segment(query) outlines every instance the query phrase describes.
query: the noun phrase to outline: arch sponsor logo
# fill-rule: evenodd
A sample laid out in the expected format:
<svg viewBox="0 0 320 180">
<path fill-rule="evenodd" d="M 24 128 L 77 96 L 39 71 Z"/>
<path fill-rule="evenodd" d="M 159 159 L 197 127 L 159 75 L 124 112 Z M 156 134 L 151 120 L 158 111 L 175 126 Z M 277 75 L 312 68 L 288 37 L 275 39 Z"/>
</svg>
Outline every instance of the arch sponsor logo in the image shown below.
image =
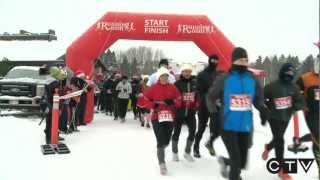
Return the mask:
<svg viewBox="0 0 320 180">
<path fill-rule="evenodd" d="M 129 32 L 134 31 L 136 30 L 133 22 L 113 22 L 101 21 L 97 23 L 96 28 L 97 29 L 103 31 L 112 31 Z"/>
<path fill-rule="evenodd" d="M 194 25 L 182 24 L 178 24 L 177 33 L 180 34 L 210 34 L 215 32 L 215 29 L 213 25 Z"/>
</svg>

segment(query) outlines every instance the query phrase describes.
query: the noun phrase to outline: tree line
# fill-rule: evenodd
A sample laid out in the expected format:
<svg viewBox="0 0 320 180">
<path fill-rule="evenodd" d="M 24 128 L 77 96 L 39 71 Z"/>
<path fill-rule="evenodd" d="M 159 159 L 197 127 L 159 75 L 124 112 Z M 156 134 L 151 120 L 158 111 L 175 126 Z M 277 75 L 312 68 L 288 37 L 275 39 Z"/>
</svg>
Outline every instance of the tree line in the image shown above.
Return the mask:
<svg viewBox="0 0 320 180">
<path fill-rule="evenodd" d="M 114 51 L 108 50 L 100 56 L 100 60 L 106 65 L 108 71 L 111 72 L 115 71 L 119 71 L 128 76 L 144 74 L 150 74 L 154 72 L 158 68 L 158 64 L 161 58 L 165 58 L 165 55 L 161 49 L 154 49 L 150 47 L 142 46 L 137 47 L 132 47 L 127 50 L 118 50 Z"/>
<path fill-rule="evenodd" d="M 254 63 L 251 64 L 251 67 L 258 69 L 260 69 L 266 71 L 267 75 L 265 80 L 267 84 L 277 79 L 278 79 L 278 75 L 281 67 L 284 63 L 290 62 L 291 63 L 296 67 L 297 75 L 296 79 L 302 75 L 302 74 L 307 72 L 311 70 L 313 70 L 314 64 L 314 63 L 317 58 L 312 55 L 307 56 L 305 59 L 301 59 L 300 60 L 298 56 L 287 55 L 289 56 L 282 55 L 278 56 L 274 55 L 275 56 L 267 56 L 265 57 L 259 56 Z"/>
</svg>

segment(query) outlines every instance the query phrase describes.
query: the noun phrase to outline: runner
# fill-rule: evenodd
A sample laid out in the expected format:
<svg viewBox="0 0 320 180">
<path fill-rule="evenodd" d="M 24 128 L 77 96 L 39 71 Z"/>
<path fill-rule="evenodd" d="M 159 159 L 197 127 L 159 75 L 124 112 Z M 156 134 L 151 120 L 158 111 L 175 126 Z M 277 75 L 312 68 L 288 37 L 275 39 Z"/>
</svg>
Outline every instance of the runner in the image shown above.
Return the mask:
<svg viewBox="0 0 320 180">
<path fill-rule="evenodd" d="M 208 108 L 212 112 L 217 112 L 217 107 L 219 103 L 221 107 L 220 111 L 222 130 L 221 135 L 228 152 L 230 158 L 227 158 L 220 156 L 217 161 L 221 164 L 221 172 L 224 177 L 230 180 L 241 180 L 240 173 L 241 175 L 241 169 L 244 169 L 247 163 L 248 150 L 250 143 L 250 135 L 253 129 L 253 121 L 252 104 L 258 109 L 263 120 L 267 119 L 269 112 L 264 102 L 262 90 L 258 82 L 255 78 L 254 75 L 247 70 L 248 64 L 248 57 L 245 49 L 238 47 L 232 51 L 232 67 L 229 73 L 218 77 L 209 90 L 207 98 Z M 231 168 L 229 173 L 227 170 Z"/>
<path fill-rule="evenodd" d="M 153 85 L 144 92 L 144 95 L 147 101 L 149 101 L 152 106 L 152 113 L 152 117 L 151 117 L 153 129 L 156 137 L 157 143 L 157 154 L 160 168 L 160 172 L 163 176 L 167 174 L 167 169 L 165 161 L 165 148 L 169 145 L 172 133 L 173 127 L 173 123 L 175 116 L 174 111 L 181 106 L 181 96 L 179 90 L 172 84 L 170 84 L 168 80 L 170 72 L 165 68 L 163 67 L 158 69 L 157 74 L 158 83 Z"/>
</svg>

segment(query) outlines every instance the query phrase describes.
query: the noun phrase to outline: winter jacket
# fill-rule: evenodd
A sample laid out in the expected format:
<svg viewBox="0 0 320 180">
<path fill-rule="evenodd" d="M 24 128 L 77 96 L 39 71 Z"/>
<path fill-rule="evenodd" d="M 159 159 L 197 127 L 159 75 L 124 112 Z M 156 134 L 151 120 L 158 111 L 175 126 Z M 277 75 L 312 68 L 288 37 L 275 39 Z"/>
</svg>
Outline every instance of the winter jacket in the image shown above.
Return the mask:
<svg viewBox="0 0 320 180">
<path fill-rule="evenodd" d="M 113 81 L 112 90 L 112 96 L 115 98 L 119 97 L 118 96 L 118 91 L 116 89 L 117 85 L 122 81 L 118 79 Z"/>
<path fill-rule="evenodd" d="M 252 104 L 259 110 L 262 117 L 265 117 L 270 113 L 264 103 L 263 92 L 258 81 L 255 78 L 252 73 L 248 72 L 240 73 L 232 69 L 228 74 L 224 74 L 219 76 L 213 83 L 208 92 L 207 98 L 207 102 L 208 108 L 210 112 L 217 112 L 217 105 L 221 106 L 220 111 L 220 117 L 222 128 L 223 130 L 237 132 L 251 132 L 253 128 L 253 121 Z"/>
<path fill-rule="evenodd" d="M 132 91 L 131 95 L 131 99 L 136 99 L 141 91 L 140 90 L 140 81 L 138 80 L 133 80 L 131 83 Z"/>
<path fill-rule="evenodd" d="M 114 81 L 110 79 L 109 79 L 105 81 L 103 85 L 103 90 L 102 90 L 104 95 L 112 95 L 112 90 L 114 83 Z"/>
<path fill-rule="evenodd" d="M 144 92 L 146 91 L 148 87 L 144 84 L 140 84 L 140 90 L 139 90 L 140 92 L 138 96 L 137 102 L 137 106 L 140 108 L 146 108 L 150 106 L 150 105 L 147 104 L 149 103 L 144 96 Z"/>
<path fill-rule="evenodd" d="M 178 89 L 180 91 L 182 98 L 182 102 L 181 107 L 177 109 L 176 116 L 177 117 L 187 117 L 189 113 L 190 114 L 195 114 L 197 107 L 198 109 L 199 103 L 199 96 L 196 89 L 196 80 L 193 76 L 189 79 L 185 79 L 182 75 L 178 81 L 176 81 L 175 85 Z"/>
<path fill-rule="evenodd" d="M 146 100 L 147 102 L 148 100 L 148 109 L 153 109 L 153 112 L 151 116 L 151 120 L 156 121 L 158 120 L 158 117 L 162 111 L 169 111 L 171 114 L 173 119 L 172 120 L 175 118 L 175 110 L 181 106 L 181 95 L 179 91 L 174 84 L 162 84 L 158 82 L 150 87 L 144 92 L 144 96 Z M 170 99 L 174 101 L 174 105 L 166 105 L 164 102 L 165 99 Z M 154 107 L 155 102 L 160 104 L 156 107 Z"/>
<path fill-rule="evenodd" d="M 319 114 L 319 110 L 320 92 L 320 79 L 318 75 L 316 73 L 312 72 L 309 72 L 302 75 L 297 82 L 298 85 L 303 92 L 304 96 L 306 100 L 307 106 L 306 112 L 314 113 L 315 114 Z"/>
<path fill-rule="evenodd" d="M 200 97 L 201 107 L 201 108 L 205 108 L 207 107 L 205 103 L 207 103 L 206 102 L 205 98 L 208 91 L 210 87 L 215 79 L 220 73 L 211 67 L 208 67 L 206 68 L 198 74 L 196 84 L 197 90 Z"/>
<path fill-rule="evenodd" d="M 303 96 L 301 95 L 299 87 L 292 83 L 284 83 L 284 82 L 280 80 L 275 80 L 277 81 L 272 82 L 266 86 L 264 90 L 265 102 L 271 112 L 271 118 L 274 119 L 285 121 L 289 121 L 295 111 L 302 110 L 305 106 L 305 102 Z"/>
<path fill-rule="evenodd" d="M 119 82 L 116 88 L 116 91 L 118 91 L 118 98 L 123 99 L 129 99 L 130 97 L 130 95 L 132 92 L 131 84 L 129 82 L 125 81 L 121 81 L 120 84 Z"/>
</svg>

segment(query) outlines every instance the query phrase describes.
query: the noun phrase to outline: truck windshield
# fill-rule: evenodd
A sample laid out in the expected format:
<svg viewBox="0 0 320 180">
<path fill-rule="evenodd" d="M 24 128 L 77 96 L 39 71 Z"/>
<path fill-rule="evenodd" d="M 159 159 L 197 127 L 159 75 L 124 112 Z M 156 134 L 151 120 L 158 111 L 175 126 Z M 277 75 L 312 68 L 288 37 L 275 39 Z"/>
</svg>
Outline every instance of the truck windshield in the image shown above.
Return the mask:
<svg viewBox="0 0 320 180">
<path fill-rule="evenodd" d="M 30 69 L 13 69 L 8 72 L 8 74 L 4 77 L 7 79 L 24 78 L 41 79 L 46 79 L 46 76 L 41 76 L 39 75 L 39 71 Z"/>
</svg>

